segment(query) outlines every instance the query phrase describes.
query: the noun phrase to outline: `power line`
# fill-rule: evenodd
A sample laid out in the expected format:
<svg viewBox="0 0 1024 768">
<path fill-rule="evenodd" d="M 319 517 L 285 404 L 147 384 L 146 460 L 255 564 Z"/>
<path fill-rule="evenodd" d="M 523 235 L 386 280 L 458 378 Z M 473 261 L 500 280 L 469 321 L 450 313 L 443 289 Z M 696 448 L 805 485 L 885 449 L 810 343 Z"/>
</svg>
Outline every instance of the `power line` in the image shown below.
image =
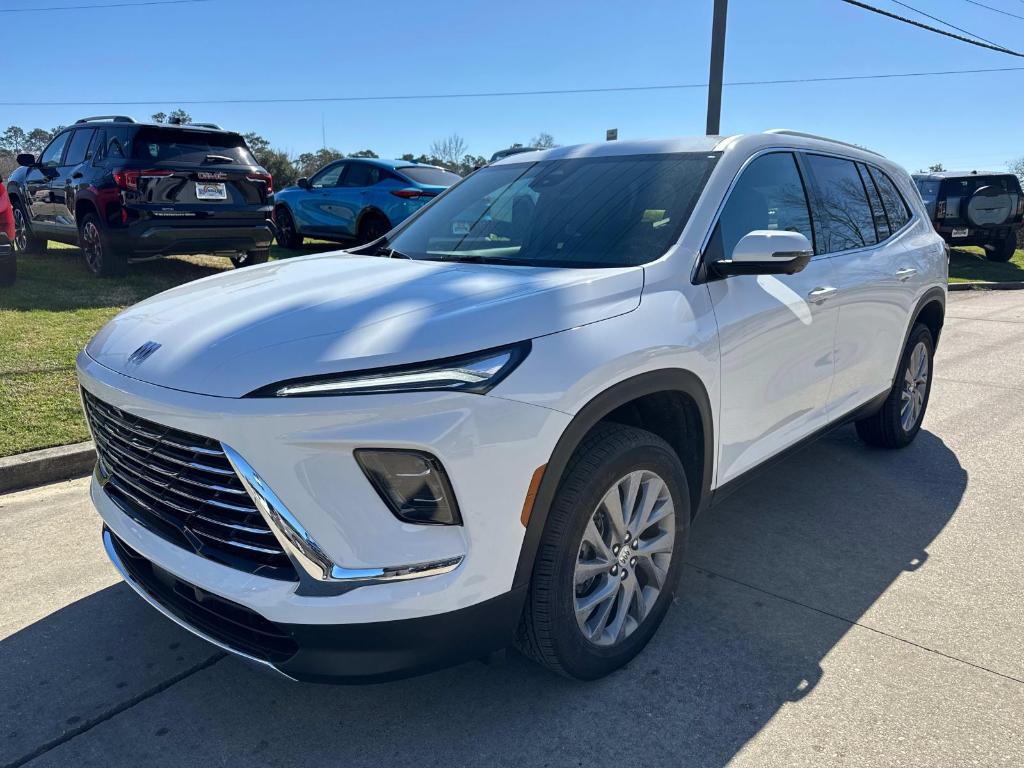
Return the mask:
<svg viewBox="0 0 1024 768">
<path fill-rule="evenodd" d="M 1024 20 L 1024 16 L 1016 14 L 994 7 L 985 4 L 974 0 L 964 0 L 967 2 L 985 9 L 1008 16 L 1019 19 Z"/>
<path fill-rule="evenodd" d="M 977 39 L 970 37 L 961 36 L 879 8 L 857 0 L 839 0 L 841 2 L 906 23 L 931 32 L 979 47 L 988 49 L 1014 56 L 1024 58 L 1024 54 L 1002 46 Z"/>
<path fill-rule="evenodd" d="M 104 107 L 113 106 L 188 105 L 307 103 L 398 101 L 516 97 L 635 92 L 707 88 L 708 84 L 704 82 L 672 84 L 590 88 L 510 91 L 352 96 L 214 99 L 181 99 L 171 98 L 117 101 L 2 101 L 0 106 L 11 107 L 96 106 Z M 990 68 L 837 76 L 764 80 L 733 81 L 724 83 L 726 87 L 762 86 L 910 78 L 1024 71 L 1024 66 Z"/>
<path fill-rule="evenodd" d="M 906 8 L 920 15 L 924 16 L 965 34 L 991 44 L 1000 48 L 1004 47 L 995 42 L 945 21 L 942 19 L 920 10 L 898 0 L 891 0 L 896 4 Z"/>
<path fill-rule="evenodd" d="M 0 13 L 19 13 L 92 9 L 115 8 L 126 8 L 148 6 L 189 4 L 211 2 L 215 0 L 143 0 L 139 2 L 121 2 L 66 6 L 52 6 L 28 8 L 0 9 Z"/>
</svg>

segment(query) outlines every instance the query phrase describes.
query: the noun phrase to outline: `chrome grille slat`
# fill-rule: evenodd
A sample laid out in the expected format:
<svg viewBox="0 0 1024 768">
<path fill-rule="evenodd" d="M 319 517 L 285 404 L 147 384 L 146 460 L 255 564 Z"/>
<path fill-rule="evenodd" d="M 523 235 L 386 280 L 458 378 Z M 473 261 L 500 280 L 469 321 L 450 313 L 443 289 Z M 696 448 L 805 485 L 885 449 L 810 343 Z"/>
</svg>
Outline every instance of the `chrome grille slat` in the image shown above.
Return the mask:
<svg viewBox="0 0 1024 768">
<path fill-rule="evenodd" d="M 266 576 L 293 580 L 297 578 L 294 567 L 242 484 L 219 444 L 214 440 L 143 419 L 100 400 L 83 389 L 83 401 L 105 476 L 105 491 L 127 513 L 156 534 L 199 555 L 244 570 Z"/>
</svg>

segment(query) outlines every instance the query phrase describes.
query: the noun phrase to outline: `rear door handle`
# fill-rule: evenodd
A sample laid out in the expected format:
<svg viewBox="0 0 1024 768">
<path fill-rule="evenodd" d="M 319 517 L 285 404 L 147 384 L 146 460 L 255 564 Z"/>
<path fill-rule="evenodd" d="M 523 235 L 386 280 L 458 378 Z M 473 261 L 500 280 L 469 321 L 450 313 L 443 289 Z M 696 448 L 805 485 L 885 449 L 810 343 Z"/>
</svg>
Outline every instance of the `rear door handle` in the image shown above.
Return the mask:
<svg viewBox="0 0 1024 768">
<path fill-rule="evenodd" d="M 832 287 L 818 287 L 808 293 L 807 297 L 813 304 L 820 304 L 833 297 L 838 292 L 836 288 Z"/>
<path fill-rule="evenodd" d="M 895 274 L 896 278 L 901 281 L 905 281 L 917 274 L 917 269 L 913 268 L 900 268 Z"/>
</svg>

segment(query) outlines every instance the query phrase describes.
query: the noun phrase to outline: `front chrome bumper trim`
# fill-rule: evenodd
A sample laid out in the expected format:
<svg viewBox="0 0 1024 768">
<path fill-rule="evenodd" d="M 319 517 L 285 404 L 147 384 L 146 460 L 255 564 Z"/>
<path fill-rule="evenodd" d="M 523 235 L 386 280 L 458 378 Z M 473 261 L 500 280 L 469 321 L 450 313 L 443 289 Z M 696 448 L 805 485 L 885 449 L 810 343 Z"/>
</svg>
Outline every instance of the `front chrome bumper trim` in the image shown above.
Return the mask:
<svg viewBox="0 0 1024 768">
<path fill-rule="evenodd" d="M 382 567 L 354 569 L 342 566 L 333 562 L 299 521 L 241 455 L 225 443 L 221 443 L 224 452 L 264 519 L 288 555 L 305 574 L 319 584 L 353 587 L 369 584 L 422 578 L 450 573 L 464 561 L 461 555 L 430 562 Z"/>
<path fill-rule="evenodd" d="M 224 651 L 262 668 L 271 670 L 275 673 L 290 680 L 294 679 L 267 661 L 247 654 L 224 643 L 212 637 L 188 623 L 172 612 L 155 599 L 129 572 L 115 549 L 110 531 L 105 528 L 102 534 L 104 548 L 108 557 L 123 579 L 138 595 L 159 612 L 179 626 L 187 631 Z"/>
</svg>

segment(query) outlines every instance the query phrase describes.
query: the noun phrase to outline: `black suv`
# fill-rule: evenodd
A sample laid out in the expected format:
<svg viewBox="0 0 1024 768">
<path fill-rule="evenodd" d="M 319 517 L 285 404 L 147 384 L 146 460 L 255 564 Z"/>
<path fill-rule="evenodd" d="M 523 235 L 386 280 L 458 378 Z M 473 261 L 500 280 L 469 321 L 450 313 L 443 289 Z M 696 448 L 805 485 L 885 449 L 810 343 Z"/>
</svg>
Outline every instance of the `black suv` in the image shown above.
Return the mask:
<svg viewBox="0 0 1024 768">
<path fill-rule="evenodd" d="M 1024 217 L 1024 198 L 1017 176 L 1007 173 L 988 173 L 974 171 L 919 174 L 913 176 L 937 232 L 951 245 L 972 245 L 984 247 L 990 261 L 1005 262 L 1012 258 L 1017 246 L 1017 232 Z"/>
<path fill-rule="evenodd" d="M 8 190 L 13 204 L 18 241 L 28 253 L 45 247 L 46 239 L 82 246 L 89 269 L 98 276 L 123 274 L 128 262 L 175 254 L 211 253 L 229 256 L 236 267 L 267 261 L 273 234 L 273 178 L 257 163 L 241 135 L 210 124 L 142 124 L 124 116 L 85 117 L 59 133 L 37 157 L 28 153 L 17 156 L 19 167 L 9 179 Z"/>
</svg>

